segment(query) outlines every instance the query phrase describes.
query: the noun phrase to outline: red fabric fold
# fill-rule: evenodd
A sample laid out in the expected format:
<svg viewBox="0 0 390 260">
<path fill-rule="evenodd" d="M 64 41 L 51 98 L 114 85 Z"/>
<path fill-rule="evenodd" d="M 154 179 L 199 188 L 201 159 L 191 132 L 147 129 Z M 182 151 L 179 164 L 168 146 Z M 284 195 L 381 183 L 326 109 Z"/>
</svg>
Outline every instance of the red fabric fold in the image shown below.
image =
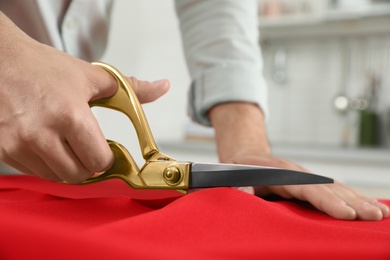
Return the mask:
<svg viewBox="0 0 390 260">
<path fill-rule="evenodd" d="M 107 259 L 229 259 L 294 258 L 307 259 L 332 257 L 354 259 L 390 259 L 390 218 L 376 222 L 336 220 L 304 204 L 291 201 L 269 201 L 229 188 L 206 189 L 183 196 L 173 191 L 135 191 L 118 179 L 90 185 L 69 185 L 50 182 L 30 176 L 5 176 L 0 178 L 0 259 L 23 259 L 27 258 L 54 259 L 84 258 Z M 390 201 L 382 201 L 389 206 Z"/>
</svg>

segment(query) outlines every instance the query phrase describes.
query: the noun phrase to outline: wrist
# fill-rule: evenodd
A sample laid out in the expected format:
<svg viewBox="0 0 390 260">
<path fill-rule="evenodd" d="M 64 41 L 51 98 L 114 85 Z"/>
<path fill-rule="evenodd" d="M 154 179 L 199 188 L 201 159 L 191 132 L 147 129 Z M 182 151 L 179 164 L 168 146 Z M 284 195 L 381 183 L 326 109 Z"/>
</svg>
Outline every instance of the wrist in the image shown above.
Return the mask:
<svg viewBox="0 0 390 260">
<path fill-rule="evenodd" d="M 243 102 L 230 102 L 228 103 L 223 103 L 215 106 L 209 111 L 209 115 L 212 125 L 215 130 L 215 136 L 219 158 L 223 162 L 229 161 L 237 155 L 245 156 L 245 154 L 255 156 L 270 156 L 270 148 L 266 133 L 264 121 L 264 116 L 262 110 L 255 104 Z"/>
</svg>

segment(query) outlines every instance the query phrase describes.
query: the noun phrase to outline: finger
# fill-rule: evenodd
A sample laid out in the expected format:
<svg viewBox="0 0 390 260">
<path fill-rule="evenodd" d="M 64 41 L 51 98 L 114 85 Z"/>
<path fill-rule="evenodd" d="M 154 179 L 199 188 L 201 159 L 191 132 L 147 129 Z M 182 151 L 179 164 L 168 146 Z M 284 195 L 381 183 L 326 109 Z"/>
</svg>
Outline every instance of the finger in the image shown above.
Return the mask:
<svg viewBox="0 0 390 260">
<path fill-rule="evenodd" d="M 347 204 L 345 200 L 342 199 L 338 196 L 326 185 L 292 185 L 281 187 L 288 191 L 292 196 L 298 199 L 309 202 L 316 208 L 333 217 L 338 219 L 351 220 L 356 219 L 357 214 L 354 208 Z"/>
<path fill-rule="evenodd" d="M 347 204 L 354 208 L 357 214 L 357 218 L 363 220 L 379 220 L 383 218 L 386 213 L 386 209 L 378 204 L 380 204 L 377 200 L 366 197 L 356 190 L 341 183 L 336 183 L 332 188 L 334 193 L 342 199 L 346 201 Z M 384 211 L 383 213 L 382 208 Z"/>
<path fill-rule="evenodd" d="M 17 157 L 13 157 L 7 156 L 4 157 L 4 162 L 10 166 L 18 170 L 23 173 L 37 176 L 48 180 L 55 181 L 62 181 L 46 164 L 41 158 L 28 149 L 24 149 L 24 150 L 19 152 Z"/>
<path fill-rule="evenodd" d="M 3 164 L 4 163 L 10 167 L 24 174 L 35 175 L 32 171 L 23 165 L 19 163 L 12 159 L 8 158 L 6 159 L 4 158 Z"/>
<path fill-rule="evenodd" d="M 343 199 L 336 195 L 329 187 L 325 185 L 321 185 L 320 187 L 316 188 L 312 186 L 312 187 L 303 190 L 303 197 L 314 206 L 331 216 L 338 219 L 352 220 L 357 218 L 357 213 L 356 208 L 352 206 Z M 319 189 L 316 191 L 312 189 Z"/>
<path fill-rule="evenodd" d="M 379 202 L 377 199 L 373 199 L 366 196 L 357 190 L 342 183 L 339 183 L 340 186 L 351 191 L 357 199 L 358 198 L 363 199 L 375 207 L 379 208 L 381 210 L 383 217 L 388 217 L 390 213 L 390 210 L 388 206 L 384 204 Z"/>
<path fill-rule="evenodd" d="M 36 135 L 35 142 L 30 144 L 29 146 L 32 152 L 28 154 L 23 154 L 23 163 L 29 167 L 36 174 L 44 178 L 59 181 L 65 181 L 71 183 L 78 183 L 86 179 L 91 176 L 94 172 L 87 170 L 70 148 L 62 133 L 55 129 L 48 128 L 40 131 L 39 136 Z M 38 169 L 32 162 L 39 162 L 39 165 L 45 165 L 46 169 Z M 50 177 L 55 175 L 57 177 Z M 68 130 L 65 126 L 64 129 Z"/>
<path fill-rule="evenodd" d="M 380 220 L 384 217 L 381 208 L 377 206 L 375 206 L 371 203 L 374 203 L 374 200 L 370 202 L 363 200 L 359 200 L 355 199 L 348 203 L 352 206 L 352 207 L 356 209 L 357 213 L 357 218 L 363 220 Z"/>
<path fill-rule="evenodd" d="M 95 117 L 87 104 L 85 104 L 85 108 L 79 107 L 80 112 L 73 118 L 73 122 L 67 127 L 67 131 L 64 135 L 67 142 L 69 144 L 70 150 L 63 150 L 61 154 L 67 155 L 67 157 L 76 163 L 74 165 L 70 164 L 74 169 L 79 169 L 80 167 L 77 163 L 76 157 L 89 173 L 100 172 L 107 170 L 112 164 L 114 160 L 114 156 L 101 130 Z M 76 158 L 72 156 L 73 152 Z M 85 178 L 84 173 L 82 179 Z"/>
<path fill-rule="evenodd" d="M 390 208 L 386 205 L 382 203 L 377 200 L 372 200 L 374 201 L 369 202 L 373 205 L 379 208 L 382 212 L 383 217 L 387 218 L 388 217 L 390 216 Z"/>
<path fill-rule="evenodd" d="M 87 96 L 87 101 L 100 100 L 98 99 L 106 98 L 112 96 L 116 93 L 118 87 L 118 83 L 116 79 L 108 72 L 102 68 L 98 66 L 87 63 L 88 70 L 87 70 L 87 77 L 89 85 Z"/>
<path fill-rule="evenodd" d="M 52 149 L 44 151 L 41 149 L 40 154 L 46 164 L 52 169 L 61 181 L 66 181 L 67 183 L 71 183 L 75 184 L 80 183 L 90 177 L 94 172 L 85 168 L 85 167 L 74 153 L 70 147 L 66 140 L 55 139 L 51 143 Z"/>
<path fill-rule="evenodd" d="M 152 82 L 145 81 L 141 81 L 137 79 L 134 77 L 129 77 L 131 78 L 127 78 L 135 93 L 140 103 L 146 103 L 154 101 L 163 95 L 168 91 L 170 87 L 170 83 L 169 81 L 164 79 Z"/>
</svg>

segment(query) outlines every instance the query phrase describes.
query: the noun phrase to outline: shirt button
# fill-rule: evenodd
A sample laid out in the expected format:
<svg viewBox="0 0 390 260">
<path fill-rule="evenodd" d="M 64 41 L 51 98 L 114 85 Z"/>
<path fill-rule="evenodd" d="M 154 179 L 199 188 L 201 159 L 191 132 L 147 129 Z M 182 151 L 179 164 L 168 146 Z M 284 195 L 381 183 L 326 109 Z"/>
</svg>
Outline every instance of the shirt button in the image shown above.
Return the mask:
<svg viewBox="0 0 390 260">
<path fill-rule="evenodd" d="M 68 19 L 66 22 L 66 28 L 71 30 L 76 28 L 78 22 L 77 21 L 75 18 L 71 18 L 73 19 Z"/>
</svg>

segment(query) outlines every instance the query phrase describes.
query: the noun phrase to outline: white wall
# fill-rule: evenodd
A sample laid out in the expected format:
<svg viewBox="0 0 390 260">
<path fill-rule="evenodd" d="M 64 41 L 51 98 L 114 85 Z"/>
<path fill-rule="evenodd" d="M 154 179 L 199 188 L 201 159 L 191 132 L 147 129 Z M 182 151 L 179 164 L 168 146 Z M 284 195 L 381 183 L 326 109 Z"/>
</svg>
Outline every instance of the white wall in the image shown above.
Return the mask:
<svg viewBox="0 0 390 260">
<path fill-rule="evenodd" d="M 377 105 L 382 121 L 382 145 L 389 147 L 390 133 L 389 123 L 390 101 L 390 78 L 389 74 L 390 68 L 390 37 L 385 35 L 369 35 L 344 38 L 332 37 L 280 40 L 270 41 L 263 45 L 264 59 L 266 64 L 264 74 L 269 86 L 269 100 L 271 115 L 268 126 L 271 140 L 276 143 L 288 143 L 301 145 L 340 146 L 344 144 L 353 147 L 357 146 L 359 120 L 357 111 L 351 111 L 343 115 L 336 111 L 333 104 L 334 98 L 341 93 L 344 84 L 347 97 L 354 99 L 364 96 L 366 90 L 369 86 L 368 76 L 373 72 L 380 76 L 379 99 Z M 287 51 L 286 81 L 281 84 L 276 83 L 272 77 L 274 70 L 274 59 L 275 53 L 279 48 Z M 342 63 L 342 55 L 347 51 L 351 53 L 349 75 L 343 84 L 342 75 L 347 72 Z M 347 128 L 350 133 L 348 138 L 345 133 Z"/>
</svg>

